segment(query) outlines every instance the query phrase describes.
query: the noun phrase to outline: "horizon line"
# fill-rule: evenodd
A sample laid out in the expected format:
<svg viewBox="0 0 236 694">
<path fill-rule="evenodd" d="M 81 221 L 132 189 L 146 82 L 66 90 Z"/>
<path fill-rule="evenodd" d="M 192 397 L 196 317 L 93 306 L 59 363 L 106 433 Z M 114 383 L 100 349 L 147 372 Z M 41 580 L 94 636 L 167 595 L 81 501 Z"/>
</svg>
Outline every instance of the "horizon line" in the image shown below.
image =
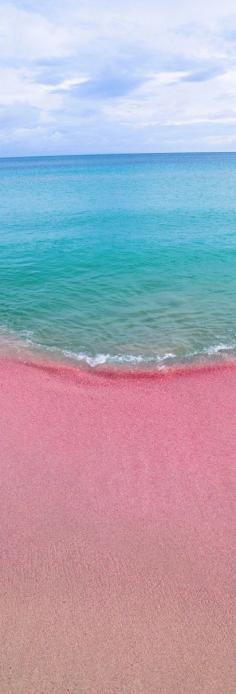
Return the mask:
<svg viewBox="0 0 236 694">
<path fill-rule="evenodd" d="M 236 150 L 229 151 L 225 150 L 218 150 L 214 151 L 208 150 L 199 151 L 201 150 L 196 150 L 186 151 L 180 150 L 178 151 L 174 151 L 138 152 L 105 152 L 83 153 L 44 154 L 40 154 L 2 155 L 0 153 L 0 160 L 17 159 L 53 158 L 72 157 L 99 157 L 130 156 L 169 156 L 180 155 L 184 156 L 193 155 L 236 155 Z"/>
</svg>

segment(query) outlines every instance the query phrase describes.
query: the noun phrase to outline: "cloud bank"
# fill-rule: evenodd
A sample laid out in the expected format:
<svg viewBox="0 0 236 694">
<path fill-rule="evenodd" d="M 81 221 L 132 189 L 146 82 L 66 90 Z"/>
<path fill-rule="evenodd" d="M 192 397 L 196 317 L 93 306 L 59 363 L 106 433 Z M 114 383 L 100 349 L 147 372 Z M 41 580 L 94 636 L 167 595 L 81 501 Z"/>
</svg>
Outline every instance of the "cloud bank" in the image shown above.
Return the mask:
<svg viewBox="0 0 236 694">
<path fill-rule="evenodd" d="M 75 1 L 43 0 L 37 5 L 31 1 L 23 0 L 2 4 L 0 8 L 0 156 L 69 153 L 187 151 L 231 151 L 236 149 L 236 17 L 235 0 L 204 2 L 200 0 L 195 8 L 186 0 L 148 0 L 144 3 L 138 0 L 99 0 Z"/>
</svg>

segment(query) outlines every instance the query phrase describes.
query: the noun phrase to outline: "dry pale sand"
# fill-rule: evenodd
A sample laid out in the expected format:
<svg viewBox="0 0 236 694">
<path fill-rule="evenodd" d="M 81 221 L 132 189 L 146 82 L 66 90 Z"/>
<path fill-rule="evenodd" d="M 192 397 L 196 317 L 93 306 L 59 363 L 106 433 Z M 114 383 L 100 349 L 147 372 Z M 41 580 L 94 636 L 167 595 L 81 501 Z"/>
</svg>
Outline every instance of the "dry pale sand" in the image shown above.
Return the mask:
<svg viewBox="0 0 236 694">
<path fill-rule="evenodd" d="M 0 694 L 91 694 L 186 694 L 229 694 L 236 691 L 234 655 L 235 535 L 236 389 L 236 368 L 234 364 L 157 376 L 96 374 L 65 367 L 27 364 L 2 359 L 0 363 L 0 404 L 1 410 L 0 455 L 1 628 Z"/>
</svg>

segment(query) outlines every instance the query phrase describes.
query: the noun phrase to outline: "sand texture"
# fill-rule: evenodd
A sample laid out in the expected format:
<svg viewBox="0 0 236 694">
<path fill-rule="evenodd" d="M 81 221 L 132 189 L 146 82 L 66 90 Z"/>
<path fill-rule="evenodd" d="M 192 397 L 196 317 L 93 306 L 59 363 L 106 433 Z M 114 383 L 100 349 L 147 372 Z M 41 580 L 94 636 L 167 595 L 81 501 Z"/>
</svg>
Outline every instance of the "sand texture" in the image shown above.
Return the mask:
<svg viewBox="0 0 236 694">
<path fill-rule="evenodd" d="M 236 690 L 235 647 L 235 568 L 236 366 L 231 364 L 174 372 L 169 375 L 113 375 L 53 365 L 23 363 L 3 358 L 0 362 L 0 540 L 1 558 L 0 581 L 0 694 L 233 694 Z"/>
</svg>

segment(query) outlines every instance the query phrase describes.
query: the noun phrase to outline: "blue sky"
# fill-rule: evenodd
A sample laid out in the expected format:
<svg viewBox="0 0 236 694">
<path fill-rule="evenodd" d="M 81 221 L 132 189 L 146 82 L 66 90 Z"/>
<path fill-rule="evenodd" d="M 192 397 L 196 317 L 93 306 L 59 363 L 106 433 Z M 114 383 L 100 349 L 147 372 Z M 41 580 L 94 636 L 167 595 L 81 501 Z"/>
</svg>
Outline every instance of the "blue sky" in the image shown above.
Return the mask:
<svg viewBox="0 0 236 694">
<path fill-rule="evenodd" d="M 0 156 L 70 153 L 194 151 L 236 151 L 236 0 L 199 0 L 194 4 L 186 0 L 91 0 L 43 0 L 39 3 L 28 0 L 17 0 L 13 3 L 0 3 L 0 80 Z"/>
</svg>

